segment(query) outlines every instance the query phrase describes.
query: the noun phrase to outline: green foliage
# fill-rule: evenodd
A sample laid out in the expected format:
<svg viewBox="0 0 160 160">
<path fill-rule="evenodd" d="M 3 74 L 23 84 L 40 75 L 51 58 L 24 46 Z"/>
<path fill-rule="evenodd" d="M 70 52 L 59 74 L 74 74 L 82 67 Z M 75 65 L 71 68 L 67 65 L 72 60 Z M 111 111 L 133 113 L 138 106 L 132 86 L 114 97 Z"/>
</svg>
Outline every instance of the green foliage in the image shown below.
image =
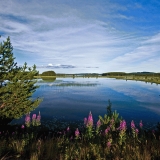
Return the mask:
<svg viewBox="0 0 160 160">
<path fill-rule="evenodd" d="M 119 72 L 108 72 L 106 73 L 102 73 L 102 76 L 145 76 L 143 77 L 147 76 L 152 77 L 157 76 L 155 77 L 160 77 L 160 73 L 148 72 L 135 72 L 131 73 Z"/>
<path fill-rule="evenodd" d="M 110 118 L 112 114 L 112 112 L 111 108 L 112 104 L 110 101 L 111 100 L 108 100 L 107 113 L 107 114 Z"/>
<path fill-rule="evenodd" d="M 42 73 L 41 76 L 56 76 L 56 73 L 53 71 L 46 71 Z"/>
<path fill-rule="evenodd" d="M 47 129 L 43 126 L 26 128 L 22 128 L 19 126 L 14 126 L 11 130 L 7 130 L 0 133 L 0 159 L 7 159 L 42 160 L 49 160 L 53 159 L 58 160 L 85 160 L 98 160 L 111 159 L 116 160 L 120 159 L 127 160 L 146 160 L 159 159 L 160 155 L 160 147 L 159 134 L 156 130 L 155 132 L 149 131 L 147 132 L 141 127 L 136 137 L 132 137 L 132 132 L 121 124 L 125 122 L 123 119 L 118 125 L 118 129 L 117 126 L 115 131 L 112 128 L 113 123 L 108 124 L 104 129 L 100 129 L 100 134 L 96 134 L 95 129 L 97 129 L 93 127 L 93 136 L 89 139 L 83 125 L 78 127 L 82 129 L 79 129 L 80 133 L 77 138 L 71 128 L 69 130 L 64 128 L 58 131 Z M 107 131 L 105 130 L 111 128 Z M 73 131 L 75 131 L 74 127 Z"/>
<path fill-rule="evenodd" d="M 0 78 L 1 76 L 0 83 L 1 81 L 0 88 L 0 119 L 2 119 L 11 118 L 9 119 L 19 118 L 33 110 L 38 106 L 41 101 L 42 100 L 38 98 L 36 99 L 31 99 L 32 95 L 38 87 L 38 86 L 35 85 L 36 82 L 33 77 L 39 73 L 36 70 L 36 66 L 31 67 L 27 67 L 27 63 L 24 64 L 23 67 L 17 67 L 16 63 L 14 61 L 13 54 L 12 52 L 13 48 L 10 41 L 10 40 L 9 36 L 6 41 L 0 44 Z"/>
<path fill-rule="evenodd" d="M 103 73 L 102 76 L 123 76 L 127 74 L 124 72 L 106 72 L 108 73 Z"/>
<path fill-rule="evenodd" d="M 113 113 L 112 110 L 111 106 L 112 108 L 112 102 L 111 104 L 110 100 L 108 100 L 107 112 L 108 113 L 103 116 L 105 117 L 99 116 L 99 121 L 100 119 L 101 123 L 104 127 L 104 128 L 108 125 L 110 125 L 111 129 L 114 130 L 115 130 L 115 126 L 116 128 L 122 119 L 122 117 L 119 117 L 119 113 L 117 113 L 116 109 Z"/>
<path fill-rule="evenodd" d="M 4 40 L 3 45 L 1 42 L 0 44 L 0 86 L 2 86 L 2 84 L 4 81 L 5 80 L 6 80 L 14 77 L 9 77 L 9 74 L 7 73 L 10 73 L 19 69 L 16 65 L 16 63 L 14 61 L 15 57 L 14 59 L 13 54 L 12 52 L 13 48 L 10 41 L 10 40 L 9 36 L 5 42 Z"/>
</svg>

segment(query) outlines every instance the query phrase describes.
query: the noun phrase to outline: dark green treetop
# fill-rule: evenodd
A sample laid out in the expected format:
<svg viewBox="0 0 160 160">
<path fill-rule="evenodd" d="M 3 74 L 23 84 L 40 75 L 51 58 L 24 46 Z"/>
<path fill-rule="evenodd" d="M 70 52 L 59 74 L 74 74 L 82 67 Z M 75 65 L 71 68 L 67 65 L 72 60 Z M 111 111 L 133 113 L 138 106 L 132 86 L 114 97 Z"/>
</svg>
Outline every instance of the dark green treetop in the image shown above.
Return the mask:
<svg viewBox="0 0 160 160">
<path fill-rule="evenodd" d="M 8 36 L 7 40 L 0 44 L 0 96 L 0 119 L 11 118 L 9 119 L 19 118 L 33 110 L 40 104 L 41 100 L 40 98 L 32 99 L 32 95 L 36 90 L 39 86 L 35 86 L 36 80 L 34 80 L 34 76 L 38 74 L 35 64 L 33 67 L 27 67 L 27 63 L 24 64 L 23 67 L 17 67 L 17 65 L 14 61 L 15 59 L 12 52 L 13 48 L 10 41 L 10 39 Z"/>
<path fill-rule="evenodd" d="M 46 71 L 41 74 L 43 76 L 56 76 L 56 73 L 53 71 Z"/>
<path fill-rule="evenodd" d="M 14 69 L 14 71 L 18 70 L 17 63 L 14 62 L 15 57 L 14 59 L 13 54 L 12 52 L 13 48 L 10 41 L 10 40 L 9 36 L 5 42 L 4 40 L 3 45 L 1 42 L 0 44 L 0 84 L 2 87 L 2 83 L 7 79 L 8 80 L 12 77 L 9 77 L 8 73 L 13 71 Z"/>
</svg>

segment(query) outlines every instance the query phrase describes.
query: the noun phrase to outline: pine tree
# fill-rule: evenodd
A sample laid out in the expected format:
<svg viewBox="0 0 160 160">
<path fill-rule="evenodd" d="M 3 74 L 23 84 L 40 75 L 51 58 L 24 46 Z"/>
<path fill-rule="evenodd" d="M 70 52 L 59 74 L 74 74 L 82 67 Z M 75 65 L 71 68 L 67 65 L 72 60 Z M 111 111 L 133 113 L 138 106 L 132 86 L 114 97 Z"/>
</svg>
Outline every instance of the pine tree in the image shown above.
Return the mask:
<svg viewBox="0 0 160 160">
<path fill-rule="evenodd" d="M 9 79 L 8 74 L 10 72 L 14 70 L 15 71 L 17 71 L 15 70 L 19 68 L 16 66 L 16 63 L 14 63 L 14 59 L 15 59 L 13 56 L 12 49 L 13 51 L 13 48 L 10 41 L 10 40 L 9 36 L 5 42 L 4 40 L 3 45 L 1 42 L 0 44 L 0 87 L 2 87 L 2 83 L 4 83 L 5 79 Z"/>
<path fill-rule="evenodd" d="M 27 63 L 25 63 L 23 67 L 17 67 L 17 63 L 14 62 L 15 58 L 13 56 L 13 52 L 12 54 L 13 48 L 11 44 L 10 39 L 8 36 L 7 40 L 0 44 L 0 119 L 1 121 L 7 119 L 9 119 L 9 121 L 13 119 L 17 119 L 28 113 L 33 110 L 40 104 L 41 100 L 40 98 L 32 99 L 32 95 L 36 90 L 39 86 L 35 86 L 36 80 L 34 80 L 34 76 L 38 74 L 35 64 L 33 67 L 27 67 Z"/>
</svg>

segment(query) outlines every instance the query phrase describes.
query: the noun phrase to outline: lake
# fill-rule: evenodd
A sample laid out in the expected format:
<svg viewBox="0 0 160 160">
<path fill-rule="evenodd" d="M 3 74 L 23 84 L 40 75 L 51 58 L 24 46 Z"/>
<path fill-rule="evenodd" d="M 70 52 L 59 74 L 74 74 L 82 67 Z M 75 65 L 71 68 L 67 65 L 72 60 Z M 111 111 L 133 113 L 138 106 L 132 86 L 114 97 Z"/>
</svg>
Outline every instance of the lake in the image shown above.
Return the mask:
<svg viewBox="0 0 160 160">
<path fill-rule="evenodd" d="M 144 124 L 148 126 L 157 124 L 160 120 L 160 85 L 142 82 L 138 81 L 127 80 L 120 80 L 108 78 L 58 78 L 54 81 L 47 82 L 49 81 L 38 80 L 37 85 L 41 86 L 35 91 L 33 97 L 41 97 L 44 99 L 40 105 L 33 113 L 38 113 L 40 110 L 43 120 L 48 119 L 52 120 L 53 118 L 69 120 L 74 121 L 76 120 L 83 121 L 84 117 L 87 117 L 89 112 L 91 111 L 94 119 L 97 122 L 99 114 L 103 116 L 106 112 L 106 108 L 108 104 L 108 100 L 110 99 L 112 106 L 112 111 L 116 110 L 129 124 L 131 120 L 133 120 L 138 123 L 141 119 Z"/>
</svg>

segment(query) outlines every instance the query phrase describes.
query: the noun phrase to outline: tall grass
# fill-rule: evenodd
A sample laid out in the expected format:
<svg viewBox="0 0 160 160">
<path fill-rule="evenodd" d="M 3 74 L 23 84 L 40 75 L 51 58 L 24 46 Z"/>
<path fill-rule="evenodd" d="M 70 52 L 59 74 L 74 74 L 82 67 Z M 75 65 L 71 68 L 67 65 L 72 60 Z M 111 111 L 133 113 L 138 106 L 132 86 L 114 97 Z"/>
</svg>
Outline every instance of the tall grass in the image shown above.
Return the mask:
<svg viewBox="0 0 160 160">
<path fill-rule="evenodd" d="M 142 120 L 137 127 L 133 121 L 128 125 L 125 120 L 119 117 L 119 114 L 111 111 L 111 103 L 107 109 L 107 114 L 103 116 L 99 116 L 99 119 L 97 123 L 95 123 L 91 112 L 89 113 L 88 118 L 84 118 L 84 124 L 76 128 L 68 126 L 68 127 L 62 129 L 61 131 L 49 130 L 43 125 L 33 125 L 35 121 L 31 122 L 32 119 L 26 118 L 26 125 L 22 127 L 23 126 L 15 126 L 13 130 L 7 131 L 0 131 L 0 160 L 14 159 L 33 160 L 107 160 L 147 160 L 156 160 L 160 159 L 160 134 L 159 130 L 152 131 L 144 129 Z M 31 118 L 35 120 L 35 115 Z M 37 121 L 39 124 L 41 123 Z M 30 123 L 31 125 L 27 125 Z"/>
</svg>

